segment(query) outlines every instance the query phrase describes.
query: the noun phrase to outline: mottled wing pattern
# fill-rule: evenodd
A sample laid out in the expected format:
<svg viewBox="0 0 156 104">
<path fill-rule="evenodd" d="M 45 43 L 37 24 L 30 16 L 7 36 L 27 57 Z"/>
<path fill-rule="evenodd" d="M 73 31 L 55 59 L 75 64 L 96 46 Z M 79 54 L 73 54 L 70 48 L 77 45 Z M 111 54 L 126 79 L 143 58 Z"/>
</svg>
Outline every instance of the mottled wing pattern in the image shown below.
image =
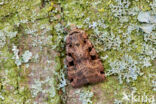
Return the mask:
<svg viewBox="0 0 156 104">
<path fill-rule="evenodd" d="M 102 63 L 97 54 L 91 43 L 88 39 L 87 34 L 83 31 L 78 29 L 74 29 L 67 35 L 66 42 L 66 61 L 68 72 L 68 78 L 70 81 L 72 86 L 75 87 L 80 87 L 87 84 L 95 83 L 103 81 L 105 79 L 104 70 Z"/>
</svg>

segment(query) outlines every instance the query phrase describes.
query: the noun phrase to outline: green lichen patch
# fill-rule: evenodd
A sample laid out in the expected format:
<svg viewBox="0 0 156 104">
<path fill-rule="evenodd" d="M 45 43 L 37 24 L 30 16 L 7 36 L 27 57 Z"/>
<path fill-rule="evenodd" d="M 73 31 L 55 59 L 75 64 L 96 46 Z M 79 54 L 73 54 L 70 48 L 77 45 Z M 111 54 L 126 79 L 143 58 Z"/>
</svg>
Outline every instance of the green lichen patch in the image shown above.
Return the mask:
<svg viewBox="0 0 156 104">
<path fill-rule="evenodd" d="M 0 78 L 1 86 L 0 93 L 1 91 L 1 96 L 0 103 L 4 104 L 17 103 L 22 103 L 26 101 L 30 98 L 29 95 L 30 97 L 30 93 L 29 91 L 26 87 L 26 86 L 22 88 L 21 86 L 20 88 L 20 80 L 21 78 L 19 76 L 19 69 L 15 64 L 13 58 L 12 60 L 13 54 L 9 52 L 7 47 L 3 47 L 5 48 L 1 49 L 1 56 L 0 54 L 1 59 L 0 62 L 1 60 Z"/>
<path fill-rule="evenodd" d="M 30 1 L 16 0 L 8 1 L 10 0 L 2 0 L 0 3 L 0 103 L 4 104 L 17 103 L 25 103 L 27 104 L 36 103 L 60 104 L 62 98 L 64 102 L 71 104 L 72 97 L 68 99 L 64 97 L 70 90 L 65 90 L 71 87 L 67 87 L 68 81 L 66 78 L 66 68 L 64 64 L 65 50 L 65 38 L 72 25 L 74 25 L 84 30 L 89 34 L 89 38 L 92 42 L 102 61 L 105 69 L 106 76 L 106 80 L 102 83 L 94 85 L 91 85 L 81 92 L 82 88 L 78 94 L 77 103 L 97 103 L 99 104 L 108 103 L 112 104 L 131 103 L 131 100 L 125 98 L 127 97 L 131 99 L 132 95 L 139 97 L 144 95 L 152 99 L 155 94 L 155 67 L 156 49 L 155 45 L 156 41 L 155 36 L 155 29 L 156 1 L 144 0 L 84 0 L 78 1 L 70 0 L 66 1 L 60 0 L 55 1 L 47 0 L 34 0 Z M 133 103 L 144 103 L 139 98 Z M 57 51 L 57 54 L 51 50 Z M 89 98 L 85 96 L 90 96 Z"/>
</svg>

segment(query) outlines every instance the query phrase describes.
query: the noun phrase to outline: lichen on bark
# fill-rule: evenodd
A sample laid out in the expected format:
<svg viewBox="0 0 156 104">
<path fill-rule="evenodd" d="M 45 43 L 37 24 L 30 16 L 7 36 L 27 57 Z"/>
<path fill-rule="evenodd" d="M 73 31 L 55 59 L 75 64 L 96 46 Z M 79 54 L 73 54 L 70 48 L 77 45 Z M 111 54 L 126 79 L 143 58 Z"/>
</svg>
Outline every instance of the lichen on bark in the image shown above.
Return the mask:
<svg viewBox="0 0 156 104">
<path fill-rule="evenodd" d="M 139 97 L 143 95 L 147 96 L 152 101 L 154 95 L 155 98 L 155 72 L 156 66 L 155 62 L 156 54 L 156 49 L 155 45 L 156 41 L 155 34 L 156 23 L 155 25 L 156 7 L 156 1 L 154 0 L 98 0 L 78 0 L 80 1 L 70 0 L 66 1 L 62 0 L 33 0 L 29 1 L 19 0 L 2 0 L 0 3 L 0 103 L 5 104 L 20 104 L 24 103 L 29 104 L 37 103 L 54 104 L 58 104 L 65 103 L 70 104 L 74 102 L 80 104 L 89 99 L 87 103 L 100 104 L 107 104 L 131 102 L 124 98 L 127 94 L 130 99 L 132 94 Z M 68 31 L 71 27 L 72 24 L 84 30 L 89 34 L 89 38 L 92 42 L 102 61 L 107 75 L 106 80 L 102 83 L 86 86 L 79 89 L 80 91 L 75 95 L 78 89 L 73 89 L 66 78 L 66 66 L 64 65 L 65 49 L 65 39 Z M 92 93 L 92 97 L 88 98 L 85 97 L 81 94 L 88 95 L 84 93 Z M 139 99 L 136 103 L 142 103 Z M 26 58 L 25 56 L 30 56 Z"/>
</svg>

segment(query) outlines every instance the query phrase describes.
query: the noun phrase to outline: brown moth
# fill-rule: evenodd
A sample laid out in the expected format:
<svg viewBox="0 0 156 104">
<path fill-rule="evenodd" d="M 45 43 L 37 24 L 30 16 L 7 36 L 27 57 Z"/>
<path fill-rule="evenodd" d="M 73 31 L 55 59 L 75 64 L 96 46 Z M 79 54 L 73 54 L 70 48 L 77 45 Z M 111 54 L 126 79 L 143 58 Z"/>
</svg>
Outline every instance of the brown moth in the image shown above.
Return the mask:
<svg viewBox="0 0 156 104">
<path fill-rule="evenodd" d="M 98 56 L 94 48 L 93 47 L 92 43 L 88 40 L 87 34 L 83 31 L 78 29 L 74 29 L 67 35 L 66 40 L 66 59 L 68 79 L 70 80 L 72 86 L 75 87 L 80 87 L 84 85 L 91 84 L 103 81 L 105 78 L 104 72 L 104 68 L 101 61 Z"/>
</svg>

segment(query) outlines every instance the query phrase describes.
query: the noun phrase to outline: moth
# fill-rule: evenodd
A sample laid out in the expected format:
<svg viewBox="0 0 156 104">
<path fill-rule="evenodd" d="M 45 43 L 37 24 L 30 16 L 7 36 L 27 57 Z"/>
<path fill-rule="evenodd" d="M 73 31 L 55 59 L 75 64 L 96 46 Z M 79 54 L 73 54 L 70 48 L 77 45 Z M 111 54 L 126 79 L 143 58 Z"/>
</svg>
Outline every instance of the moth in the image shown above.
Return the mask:
<svg viewBox="0 0 156 104">
<path fill-rule="evenodd" d="M 101 61 L 92 44 L 88 39 L 88 37 L 85 31 L 79 29 L 75 29 L 70 32 L 69 33 L 66 38 L 66 57 L 67 73 L 68 79 L 69 79 L 72 86 L 76 88 L 77 87 L 81 87 L 85 85 L 97 83 L 102 81 L 105 79 L 104 68 Z"/>
</svg>

